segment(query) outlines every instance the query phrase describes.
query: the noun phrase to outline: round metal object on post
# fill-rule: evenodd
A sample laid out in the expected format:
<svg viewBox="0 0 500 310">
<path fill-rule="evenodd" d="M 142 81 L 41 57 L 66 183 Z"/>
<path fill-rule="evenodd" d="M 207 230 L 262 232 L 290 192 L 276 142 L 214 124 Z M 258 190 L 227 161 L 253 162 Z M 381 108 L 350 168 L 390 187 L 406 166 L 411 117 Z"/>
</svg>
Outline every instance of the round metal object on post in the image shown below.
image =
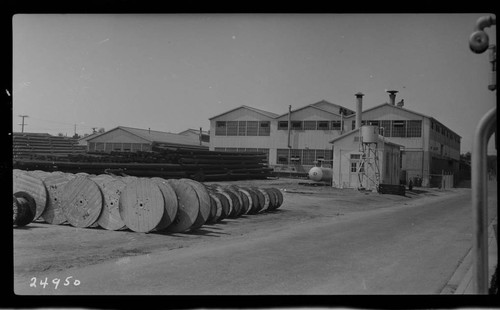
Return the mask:
<svg viewBox="0 0 500 310">
<path fill-rule="evenodd" d="M 333 171 L 331 168 L 319 167 L 313 167 L 309 170 L 308 175 L 309 179 L 310 179 L 317 182 L 322 182 L 320 181 L 326 182 L 330 182 L 332 181 Z"/>
<path fill-rule="evenodd" d="M 145 178 L 139 178 L 130 181 L 123 190 L 120 195 L 119 207 L 120 215 L 127 227 L 132 230 L 138 232 L 149 232 L 157 226 L 161 219 L 165 210 L 164 205 L 164 201 L 162 193 L 158 186 L 152 181 Z"/>
<path fill-rule="evenodd" d="M 186 182 L 182 182 L 178 180 L 172 179 L 168 179 L 167 182 L 174 190 L 178 199 L 178 210 L 175 218 L 173 223 L 166 228 L 166 232 L 167 231 L 175 233 L 188 231 L 193 224 L 196 220 L 198 216 L 200 205 L 197 195 L 193 187 Z"/>
<path fill-rule="evenodd" d="M 167 183 L 165 179 L 157 177 L 154 177 L 150 179 L 156 183 L 159 187 L 163 195 L 165 211 L 159 223 L 155 229 L 156 230 L 160 231 L 166 228 L 171 224 L 172 224 L 175 218 L 178 211 L 178 201 L 177 196 L 174 190 L 171 185 Z"/>
<path fill-rule="evenodd" d="M 36 204 L 36 211 L 34 215 L 34 220 L 38 219 L 46 208 L 48 199 L 47 190 L 43 181 L 41 177 L 29 173 L 25 171 L 17 170 L 19 171 L 13 172 L 13 193 L 23 191 L 29 194 L 34 200 Z"/>
<path fill-rule="evenodd" d="M 40 217 L 48 223 L 57 225 L 62 224 L 67 221 L 61 204 L 63 197 L 65 185 L 71 180 L 75 178 L 75 176 L 70 174 L 56 173 L 51 173 L 50 175 L 43 179 L 48 194 L 48 198 L 46 207 Z"/>
<path fill-rule="evenodd" d="M 98 185 L 88 177 L 85 175 L 80 174 L 66 184 L 64 188 L 64 192 L 62 198 L 62 206 L 66 219 L 72 226 L 85 228 L 90 226 L 96 222 L 101 212 L 103 204 L 102 195 Z"/>
<path fill-rule="evenodd" d="M 19 227 L 26 226 L 34 220 L 36 212 L 36 203 L 33 197 L 28 193 L 23 191 L 19 191 L 13 194 L 13 226 Z"/>
<path fill-rule="evenodd" d="M 119 208 L 120 194 L 127 184 L 119 179 L 115 179 L 111 177 L 104 177 L 99 175 L 91 178 L 99 187 L 103 196 L 103 205 L 101 213 L 97 220 L 97 224 L 101 227 L 107 230 L 118 230 L 126 228 L 126 226 L 120 214 Z"/>
<path fill-rule="evenodd" d="M 211 206 L 209 193 L 206 188 L 199 182 L 189 179 L 183 179 L 178 180 L 187 183 L 193 187 L 195 191 L 199 201 L 199 213 L 195 221 L 190 229 L 192 230 L 200 228 L 208 219 L 210 215 Z"/>
</svg>

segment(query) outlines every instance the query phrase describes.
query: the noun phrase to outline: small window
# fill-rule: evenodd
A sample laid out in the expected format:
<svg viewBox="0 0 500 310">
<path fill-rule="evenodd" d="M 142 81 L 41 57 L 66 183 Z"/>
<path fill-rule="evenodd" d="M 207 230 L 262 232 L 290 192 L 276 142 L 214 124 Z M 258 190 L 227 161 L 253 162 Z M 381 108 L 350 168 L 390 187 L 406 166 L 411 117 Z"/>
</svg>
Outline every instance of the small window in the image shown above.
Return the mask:
<svg viewBox="0 0 500 310">
<path fill-rule="evenodd" d="M 104 143 L 102 142 L 96 142 L 95 145 L 95 151 L 99 152 L 103 152 L 104 150 Z"/>
<path fill-rule="evenodd" d="M 357 162 L 351 162 L 351 172 L 357 172 Z"/>
<path fill-rule="evenodd" d="M 215 135 L 224 136 L 226 135 L 226 122 L 224 121 L 218 121 L 216 122 Z"/>
<path fill-rule="evenodd" d="M 278 130 L 287 130 L 288 128 L 288 121 L 279 121 L 278 124 Z"/>
<path fill-rule="evenodd" d="M 317 129 L 320 130 L 327 130 L 331 129 L 329 127 L 329 122 L 327 121 L 318 121 L 317 124 Z"/>
<path fill-rule="evenodd" d="M 361 154 L 350 154 L 350 159 L 361 159 Z"/>
<path fill-rule="evenodd" d="M 334 120 L 336 121 L 331 121 L 331 129 L 334 130 L 340 130 L 342 129 L 342 125 L 340 120 Z"/>
<path fill-rule="evenodd" d="M 268 121 L 260 121 L 259 124 L 259 136 L 269 136 L 270 134 L 270 122 Z"/>
<path fill-rule="evenodd" d="M 89 142 L 88 145 L 88 151 L 92 152 L 95 151 L 95 147 L 96 147 L 94 142 Z"/>
<path fill-rule="evenodd" d="M 238 121 L 228 121 L 227 124 L 227 136 L 237 136 L 238 134 Z"/>
<path fill-rule="evenodd" d="M 247 121 L 247 136 L 257 136 L 258 134 L 258 130 L 259 122 L 257 121 Z"/>
<path fill-rule="evenodd" d="M 374 126 L 379 126 L 379 121 L 374 120 L 370 120 L 369 122 L 368 120 L 368 124 Z"/>
<path fill-rule="evenodd" d="M 317 122 L 315 121 L 304 121 L 304 130 L 316 130 L 317 128 Z"/>
<path fill-rule="evenodd" d="M 238 135 L 241 136 L 245 136 L 246 134 L 246 121 L 239 121 L 238 124 Z"/>
<path fill-rule="evenodd" d="M 298 130 L 302 130 L 303 128 L 303 122 L 301 121 L 292 121 L 291 124 L 291 129 Z"/>
</svg>

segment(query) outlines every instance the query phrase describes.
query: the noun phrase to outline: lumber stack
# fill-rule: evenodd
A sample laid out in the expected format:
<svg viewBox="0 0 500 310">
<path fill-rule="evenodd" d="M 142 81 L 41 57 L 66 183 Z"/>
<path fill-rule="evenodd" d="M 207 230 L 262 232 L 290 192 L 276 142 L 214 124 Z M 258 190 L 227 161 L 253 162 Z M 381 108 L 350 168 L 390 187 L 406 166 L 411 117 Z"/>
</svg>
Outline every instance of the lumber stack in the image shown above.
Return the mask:
<svg viewBox="0 0 500 310">
<path fill-rule="evenodd" d="M 65 157 L 72 154 L 84 154 L 86 150 L 86 146 L 79 145 L 77 140 L 72 138 L 66 137 L 53 136 L 48 134 L 32 133 L 13 133 L 13 158 L 30 158 L 34 159 L 57 158 Z"/>
<path fill-rule="evenodd" d="M 404 196 L 405 194 L 405 187 L 406 186 L 402 185 L 381 184 L 378 187 L 378 192 L 382 194 L 387 194 L 400 195 Z"/>
<path fill-rule="evenodd" d="M 85 228 L 90 227 L 100 227 L 107 230 L 129 230 L 146 233 L 156 231 L 175 233 L 194 231 L 205 225 L 213 225 L 225 219 L 234 219 L 244 216 L 277 210 L 283 203 L 283 195 L 279 189 L 273 188 L 243 187 L 234 185 L 226 186 L 215 184 L 209 185 L 190 179 L 166 179 L 158 177 L 150 178 L 101 174 L 97 175 L 82 173 L 75 174 L 62 172 L 28 171 L 14 170 L 14 224 L 18 226 L 25 225 L 32 221 L 37 220 L 56 225 L 65 223 L 75 227 Z"/>
<path fill-rule="evenodd" d="M 51 158 L 51 160 L 44 160 L 28 159 L 14 160 L 14 168 L 24 170 L 60 171 L 68 173 L 74 173 L 83 172 L 96 175 L 108 173 L 118 175 L 126 175 L 140 177 L 158 177 L 168 179 L 192 179 L 200 182 L 207 181 L 221 181 L 255 179 L 264 179 L 272 175 L 273 169 L 268 167 L 265 154 L 260 152 L 230 152 L 199 150 L 179 148 L 170 148 L 155 144 L 152 152 L 127 152 L 93 153 L 68 155 L 64 158 Z"/>
</svg>

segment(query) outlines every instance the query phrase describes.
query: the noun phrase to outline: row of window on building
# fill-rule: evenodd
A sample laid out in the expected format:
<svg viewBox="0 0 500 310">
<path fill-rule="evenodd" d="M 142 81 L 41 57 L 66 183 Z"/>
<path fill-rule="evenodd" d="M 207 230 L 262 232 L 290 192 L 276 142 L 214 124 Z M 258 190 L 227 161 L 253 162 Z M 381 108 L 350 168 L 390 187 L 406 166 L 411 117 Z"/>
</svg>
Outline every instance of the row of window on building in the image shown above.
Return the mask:
<svg viewBox="0 0 500 310">
<path fill-rule="evenodd" d="M 270 136 L 270 121 L 216 121 L 215 135 L 220 136 Z"/>
<path fill-rule="evenodd" d="M 270 121 L 217 121 L 215 135 L 222 136 L 270 136 Z M 361 125 L 373 125 L 381 127 L 381 134 L 387 137 L 422 137 L 422 120 L 363 120 Z M 310 120 L 308 121 L 290 121 L 290 128 L 293 130 L 341 130 L 344 126 L 344 122 L 339 120 L 329 121 Z M 288 121 L 279 121 L 277 130 L 288 130 Z M 355 129 L 355 122 L 353 119 L 351 129 Z"/>
<path fill-rule="evenodd" d="M 445 127 L 433 122 L 431 122 L 431 130 L 432 130 L 440 134 L 449 139 L 451 139 L 455 141 L 456 143 L 460 143 L 460 139 L 458 135 L 456 135 L 450 131 L 445 128 Z"/>
<path fill-rule="evenodd" d="M 95 142 L 88 142 L 88 152 L 103 152 L 120 151 L 125 152 L 146 151 L 151 151 L 151 145 L 143 143 L 117 143 Z"/>
<path fill-rule="evenodd" d="M 363 120 L 361 125 L 371 125 L 380 127 L 380 134 L 386 137 L 422 137 L 422 120 Z M 351 128 L 354 129 L 355 127 L 355 122 L 353 119 Z"/>
<path fill-rule="evenodd" d="M 277 149 L 277 164 L 281 164 L 286 165 L 290 164 L 301 165 L 314 165 L 321 160 L 327 164 L 331 164 L 332 156 L 332 151 L 327 149 Z"/>
</svg>

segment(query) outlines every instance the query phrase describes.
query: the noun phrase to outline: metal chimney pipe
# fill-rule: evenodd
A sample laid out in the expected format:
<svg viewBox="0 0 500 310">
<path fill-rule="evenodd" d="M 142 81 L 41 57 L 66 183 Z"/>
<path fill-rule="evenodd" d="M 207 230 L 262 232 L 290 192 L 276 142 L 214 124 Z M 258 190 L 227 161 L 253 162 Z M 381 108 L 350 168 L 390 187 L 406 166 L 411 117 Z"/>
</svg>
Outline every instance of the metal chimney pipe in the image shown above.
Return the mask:
<svg viewBox="0 0 500 310">
<path fill-rule="evenodd" d="M 395 90 L 390 90 L 386 92 L 389 93 L 390 100 L 390 104 L 393 105 L 395 105 L 396 92 L 397 93 L 399 92 Z"/>
<path fill-rule="evenodd" d="M 362 119 L 362 97 L 365 95 L 359 92 L 355 94 L 357 100 L 356 111 L 356 120 L 355 129 L 359 129 L 361 127 Z"/>
</svg>

